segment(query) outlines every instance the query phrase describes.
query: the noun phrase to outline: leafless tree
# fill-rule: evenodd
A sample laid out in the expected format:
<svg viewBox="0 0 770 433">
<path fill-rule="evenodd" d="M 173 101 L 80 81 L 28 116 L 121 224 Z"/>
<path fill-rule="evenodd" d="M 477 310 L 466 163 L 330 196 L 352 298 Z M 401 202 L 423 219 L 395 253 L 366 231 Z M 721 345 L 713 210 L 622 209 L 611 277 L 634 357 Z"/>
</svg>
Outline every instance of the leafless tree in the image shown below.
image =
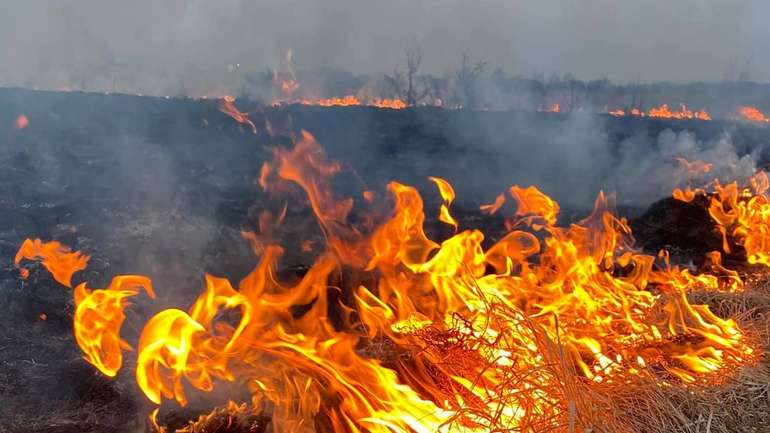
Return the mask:
<svg viewBox="0 0 770 433">
<path fill-rule="evenodd" d="M 406 63 L 407 69 L 406 76 L 407 80 L 406 101 L 408 106 L 415 106 L 417 103 L 417 93 L 415 79 L 420 67 L 421 61 L 421 49 L 419 45 L 415 44 L 407 49 L 406 54 Z"/>
<path fill-rule="evenodd" d="M 398 98 L 404 100 L 408 106 L 415 106 L 421 103 L 424 99 L 430 95 L 431 91 L 428 81 L 418 76 L 422 58 L 420 44 L 414 43 L 407 49 L 405 58 L 406 62 L 406 66 L 405 73 L 396 68 L 391 75 L 385 75 L 385 81 Z"/>
<path fill-rule="evenodd" d="M 474 62 L 470 62 L 466 53 L 462 53 L 461 65 L 456 73 L 457 86 L 461 92 L 467 108 L 477 108 L 479 101 L 477 84 L 478 78 L 482 75 L 486 68 L 487 64 L 482 60 Z"/>
</svg>

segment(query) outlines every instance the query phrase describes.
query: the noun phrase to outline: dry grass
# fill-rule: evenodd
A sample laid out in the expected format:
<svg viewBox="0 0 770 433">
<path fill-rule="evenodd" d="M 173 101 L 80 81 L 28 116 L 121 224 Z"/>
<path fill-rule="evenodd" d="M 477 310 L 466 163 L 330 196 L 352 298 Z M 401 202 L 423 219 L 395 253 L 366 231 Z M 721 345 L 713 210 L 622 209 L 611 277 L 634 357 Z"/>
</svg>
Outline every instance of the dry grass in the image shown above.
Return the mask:
<svg viewBox="0 0 770 433">
<path fill-rule="evenodd" d="M 726 371 L 720 384 L 711 386 L 658 385 L 659 381 L 654 376 L 638 377 L 634 383 L 600 389 L 583 389 L 583 405 L 593 412 L 583 428 L 583 432 L 675 433 L 765 433 L 770 431 L 770 357 L 766 354 L 770 348 L 770 277 L 762 281 L 756 282 L 741 293 L 696 292 L 689 297 L 692 303 L 709 305 L 714 312 L 722 317 L 735 319 L 757 350 L 757 357 L 752 364 L 743 366 L 734 371 Z"/>
<path fill-rule="evenodd" d="M 754 362 L 731 371 L 725 371 L 718 384 L 684 385 L 671 380 L 670 376 L 656 376 L 654 372 L 629 377 L 629 383 L 599 384 L 588 382 L 577 373 L 562 351 L 560 342 L 551 340 L 536 327 L 530 328 L 545 358 L 546 372 L 541 372 L 560 388 L 553 392 L 563 401 L 553 408 L 556 414 L 541 420 L 543 414 L 532 416 L 530 428 L 493 431 L 551 431 L 569 433 L 766 433 L 770 431 L 770 347 L 770 276 L 761 281 L 753 283 L 742 293 L 694 292 L 689 297 L 692 304 L 707 304 L 718 316 L 735 319 L 756 349 L 757 356 Z M 207 418 L 188 424 L 184 432 L 247 432 L 262 431 L 269 422 L 243 407 L 241 411 L 220 411 Z M 478 412 L 487 406 L 481 404 L 478 409 L 470 405 L 462 410 L 478 420 L 486 417 L 490 426 L 496 425 L 492 415 Z M 332 431 L 322 420 L 317 420 L 316 431 Z M 379 349 L 370 355 L 378 358 L 390 350 Z M 526 398 L 526 395 L 510 395 L 513 400 Z M 449 357 L 460 363 L 462 356 Z"/>
</svg>

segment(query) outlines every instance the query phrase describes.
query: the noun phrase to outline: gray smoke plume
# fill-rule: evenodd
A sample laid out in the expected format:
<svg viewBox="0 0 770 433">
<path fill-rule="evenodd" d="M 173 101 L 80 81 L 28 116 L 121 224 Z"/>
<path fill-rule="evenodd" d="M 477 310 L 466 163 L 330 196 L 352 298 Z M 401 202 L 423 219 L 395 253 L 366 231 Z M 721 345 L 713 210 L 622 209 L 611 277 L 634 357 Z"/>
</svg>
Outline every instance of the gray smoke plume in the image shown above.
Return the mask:
<svg viewBox="0 0 770 433">
<path fill-rule="evenodd" d="M 362 0 L 181 0 L 156 1 L 78 0 L 65 2 L 0 0 L 0 84 L 52 89 L 67 88 L 155 94 L 212 94 L 236 89 L 247 74 L 282 65 L 287 48 L 293 48 L 298 70 L 328 67 L 370 74 L 385 73 L 402 64 L 406 47 L 417 42 L 423 49 L 423 71 L 440 75 L 456 70 L 462 52 L 514 74 L 530 75 L 572 72 L 576 77 L 586 79 L 605 77 L 618 82 L 667 80 L 678 81 L 736 79 L 770 80 L 770 59 L 761 55 L 770 34 L 765 22 L 770 6 L 761 0 L 700 0 L 619 2 L 612 0 L 491 0 L 473 3 L 463 0 L 378 1 Z"/>
</svg>

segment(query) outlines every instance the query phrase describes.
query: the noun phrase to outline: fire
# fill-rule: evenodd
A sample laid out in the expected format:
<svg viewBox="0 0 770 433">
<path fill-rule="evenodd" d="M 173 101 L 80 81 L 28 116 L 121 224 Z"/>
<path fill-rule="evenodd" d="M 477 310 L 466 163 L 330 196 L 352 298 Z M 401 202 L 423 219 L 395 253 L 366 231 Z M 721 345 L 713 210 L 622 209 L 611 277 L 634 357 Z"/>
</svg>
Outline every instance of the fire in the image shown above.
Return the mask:
<svg viewBox="0 0 770 433">
<path fill-rule="evenodd" d="M 403 109 L 407 107 L 406 102 L 398 98 L 391 99 L 383 98 L 376 98 L 368 105 L 380 108 L 399 109 Z"/>
<path fill-rule="evenodd" d="M 281 81 L 280 90 L 285 94 L 291 95 L 298 90 L 300 86 L 299 82 L 295 79 L 287 79 Z"/>
<path fill-rule="evenodd" d="M 746 188 L 739 188 L 737 182 L 722 186 L 717 183 L 715 187 L 715 192 L 710 201 L 709 213 L 717 224 L 723 236 L 723 251 L 730 253 L 731 249 L 728 240 L 728 234 L 734 239 L 736 244 L 741 246 L 746 250 L 747 259 L 750 264 L 759 264 L 770 267 L 770 200 L 766 194 L 770 184 L 766 172 L 761 172 L 751 179 L 751 186 Z"/>
<path fill-rule="evenodd" d="M 770 119 L 761 111 L 758 108 L 750 106 L 738 106 L 738 112 L 741 118 L 748 121 L 757 122 L 770 123 Z"/>
<path fill-rule="evenodd" d="M 124 309 L 127 305 L 127 299 L 138 294 L 143 287 L 151 298 L 155 297 L 149 278 L 138 276 L 120 276 L 114 278 L 107 289 L 89 290 L 83 282 L 74 289 L 74 297 L 76 308 L 74 319 L 74 334 L 78 345 L 85 355 L 85 359 L 107 376 L 114 377 L 120 369 L 122 362 L 122 350 L 131 350 L 131 346 L 120 338 L 120 330 L 125 318 Z"/>
<path fill-rule="evenodd" d="M 296 77 L 293 64 L 293 50 L 288 48 L 286 55 L 286 63 L 288 74 L 287 78 L 281 80 L 280 87 L 282 93 L 286 95 L 290 96 L 298 90 L 300 86 L 300 84 Z"/>
<path fill-rule="evenodd" d="M 309 100 L 302 100 L 301 103 L 305 105 L 309 105 L 330 106 L 351 106 L 362 105 L 360 100 L 356 96 L 352 95 L 348 95 L 343 97 L 335 97 L 313 101 Z"/>
<path fill-rule="evenodd" d="M 672 192 L 672 197 L 677 200 L 688 203 L 693 201 L 697 194 L 697 190 L 688 187 L 684 189 L 676 187 Z"/>
<path fill-rule="evenodd" d="M 555 103 L 549 106 L 538 110 L 539 111 L 544 112 L 557 113 L 561 112 L 561 108 L 559 103 Z"/>
<path fill-rule="evenodd" d="M 81 270 L 85 269 L 90 257 L 77 251 L 73 252 L 69 247 L 63 245 L 57 241 L 44 242 L 39 239 L 26 239 L 22 244 L 16 254 L 14 261 L 15 268 L 20 269 L 22 278 L 27 278 L 29 274 L 28 270 L 20 267 L 22 259 L 31 260 L 40 260 L 45 268 L 51 273 L 56 281 L 65 286 L 71 287 L 71 279 L 73 274 Z"/>
<path fill-rule="evenodd" d="M 738 182 L 732 182 L 724 186 L 715 181 L 703 188 L 675 188 L 672 195 L 675 199 L 686 202 L 691 202 L 699 195 L 707 196 L 709 203 L 708 211 L 722 237 L 722 251 L 729 254 L 735 252 L 732 244 L 740 247 L 745 251 L 747 263 L 770 267 L 770 238 L 767 234 L 770 230 L 770 198 L 766 195 L 770 185 L 767 173 L 761 170 L 750 179 L 747 186 L 739 187 Z M 708 260 L 712 267 L 729 280 L 729 285 L 735 292 L 744 286 L 736 272 L 724 268 L 721 263 L 721 253 L 716 251 L 709 254 Z"/>
<path fill-rule="evenodd" d="M 444 179 L 436 177 L 429 177 L 429 180 L 435 183 L 444 202 L 440 208 L 440 212 L 438 218 L 440 221 L 453 226 L 456 230 L 460 224 L 452 217 L 449 211 L 449 207 L 455 198 L 455 193 L 453 187 Z"/>
<path fill-rule="evenodd" d="M 220 111 L 234 119 L 237 123 L 241 124 L 248 125 L 253 133 L 256 134 L 257 133 L 257 129 L 254 123 L 250 119 L 247 113 L 241 112 L 235 105 L 235 97 L 227 95 L 220 100 Z"/>
<path fill-rule="evenodd" d="M 679 164 L 682 169 L 690 176 L 696 176 L 708 174 L 712 170 L 713 164 L 700 160 L 696 160 L 691 162 L 681 157 L 674 158 Z"/>
<path fill-rule="evenodd" d="M 21 114 L 16 118 L 15 123 L 15 128 L 18 129 L 23 129 L 29 126 L 29 120 L 27 116 L 23 114 Z"/>
<path fill-rule="evenodd" d="M 281 73 L 273 70 L 273 83 L 275 87 L 281 95 L 273 100 L 271 106 L 277 107 L 286 104 L 297 104 L 330 107 L 335 106 L 369 106 L 381 108 L 400 109 L 406 108 L 407 104 L 402 100 L 398 98 L 391 99 L 375 98 L 370 98 L 361 92 L 357 95 L 350 94 L 342 96 L 333 96 L 325 98 L 310 97 L 296 94 L 299 93 L 312 94 L 312 92 L 306 91 L 300 92 L 301 85 L 296 76 L 293 64 L 293 51 L 289 49 L 286 55 L 286 71 Z"/>
<path fill-rule="evenodd" d="M 505 203 L 506 199 L 504 194 L 499 194 L 495 199 L 494 203 L 482 205 L 480 207 L 480 211 L 486 214 L 490 215 L 494 215 Z"/>
<path fill-rule="evenodd" d="M 260 231 L 246 234 L 260 258 L 253 271 L 237 284 L 206 274 L 202 293 L 189 309 L 171 308 L 158 312 L 144 324 L 137 348 L 136 383 L 155 405 L 171 399 L 185 406 L 188 391 L 211 392 L 220 382 L 238 382 L 251 391 L 251 406 L 269 411 L 275 432 L 315 431 L 320 416 L 332 430 L 353 433 L 535 431 L 563 429 L 575 421 L 569 401 L 592 387 L 623 384 L 635 375 L 653 375 L 663 384 L 717 382 L 735 368 L 752 360 L 754 351 L 735 322 L 715 315 L 707 306 L 690 304 L 686 294 L 698 286 L 720 291 L 716 276 L 728 271 L 712 256 L 715 274 L 695 274 L 671 265 L 665 252 L 651 256 L 636 249 L 628 221 L 613 214 L 612 198 L 599 193 L 590 216 L 567 226 L 558 225 L 560 205 L 537 188 L 513 186 L 506 192 L 517 206 L 506 222 L 507 235 L 486 249 L 482 231 L 464 228 L 448 211 L 456 196 L 450 181 L 432 176 L 442 201 L 438 219 L 457 229 L 448 239 L 431 240 L 423 229 L 425 214 L 421 194 L 413 187 L 395 182 L 388 183 L 392 211 L 351 222 L 354 200 L 336 198 L 330 182 L 343 166 L 328 159 L 312 135 L 303 131 L 292 149 L 275 148 L 273 160 L 263 166 L 259 184 L 274 196 L 295 188 L 303 191 L 327 243 L 305 275 L 293 281 L 279 279 L 277 269 L 284 250 L 269 233 L 283 221 L 282 214 L 260 218 Z M 75 329 L 91 332 L 77 339 L 88 360 L 108 376 L 120 369 L 121 351 L 130 347 L 118 337 L 126 301 L 143 287 L 153 296 L 149 281 L 140 277 L 117 277 L 107 290 L 88 292 L 83 284 L 76 289 Z M 722 208 L 712 204 L 712 211 L 758 261 L 765 241 L 749 241 L 767 199 L 748 199 L 728 187 L 720 193 Z M 497 213 L 506 200 L 502 194 L 484 212 Z M 756 192 L 767 190 L 767 177 L 755 179 Z M 576 388 L 564 385 L 567 377 Z"/>
<path fill-rule="evenodd" d="M 293 102 L 305 105 L 322 106 L 326 107 L 337 106 L 367 106 L 390 109 L 403 109 L 407 107 L 406 103 L 400 99 L 396 98 L 395 99 L 367 98 L 362 99 L 354 95 L 348 95 L 340 97 L 334 97 L 318 99 L 300 99 Z M 280 105 L 284 101 L 275 101 L 273 105 Z"/>
<path fill-rule="evenodd" d="M 629 115 L 630 116 L 658 118 L 675 119 L 687 119 L 712 120 L 711 116 L 705 108 L 697 111 L 690 110 L 685 104 L 681 104 L 680 109 L 673 112 L 666 103 L 659 106 L 649 109 L 646 113 L 637 108 L 632 108 L 627 112 L 622 109 L 611 110 L 607 113 L 617 117 Z"/>
</svg>

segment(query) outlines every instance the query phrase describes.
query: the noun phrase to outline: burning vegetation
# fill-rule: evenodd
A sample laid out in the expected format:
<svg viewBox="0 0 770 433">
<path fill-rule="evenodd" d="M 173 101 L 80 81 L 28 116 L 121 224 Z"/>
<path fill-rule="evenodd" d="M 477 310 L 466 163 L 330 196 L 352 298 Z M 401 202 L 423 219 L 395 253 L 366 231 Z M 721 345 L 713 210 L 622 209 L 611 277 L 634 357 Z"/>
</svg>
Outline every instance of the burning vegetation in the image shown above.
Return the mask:
<svg viewBox="0 0 770 433">
<path fill-rule="evenodd" d="M 303 87 L 294 68 L 292 50 L 287 51 L 286 65 L 283 71 L 272 70 L 270 76 L 273 95 L 268 105 L 276 107 L 288 104 L 327 106 L 370 106 L 379 108 L 396 109 L 419 106 L 432 106 L 453 109 L 469 108 L 474 109 L 489 109 L 494 107 L 481 102 L 479 83 L 487 64 L 482 61 L 471 63 L 464 54 L 461 64 L 452 80 L 419 75 L 422 55 L 418 45 L 407 50 L 404 71 L 396 69 L 393 74 L 384 76 L 382 86 L 364 85 L 354 93 L 323 97 L 311 96 L 322 92 L 317 89 Z M 597 91 L 596 87 L 609 87 L 608 83 L 588 85 L 568 76 L 566 90 L 557 85 L 550 97 L 544 89 L 540 90 L 540 98 L 554 101 L 547 104 L 542 103 L 535 110 L 539 112 L 556 113 L 579 111 L 591 111 L 604 113 L 617 117 L 644 117 L 661 119 L 710 121 L 714 118 L 706 107 L 695 111 L 682 102 L 676 109 L 664 103 L 645 110 L 636 104 L 636 93 L 632 105 L 622 108 L 605 108 L 599 111 L 589 100 L 589 93 Z M 751 106 L 739 106 L 733 112 L 721 115 L 722 119 L 762 123 L 770 122 L 760 110 Z M 582 87 L 586 101 L 579 102 L 576 97 Z M 235 99 L 231 96 L 225 96 L 223 100 L 227 103 Z M 448 88 L 451 80 L 453 92 Z M 382 93 L 388 96 L 373 96 Z M 238 116 L 232 116 L 238 122 Z"/>
<path fill-rule="evenodd" d="M 442 178 L 430 177 L 442 204 L 428 213 L 446 226 L 446 237 L 428 237 L 423 197 L 413 186 L 390 181 L 386 199 L 374 191 L 362 191 L 363 201 L 338 197 L 332 186 L 343 165 L 329 159 L 313 135 L 302 130 L 287 147 L 277 146 L 261 171 L 259 185 L 277 204 L 275 211 L 263 211 L 255 228 L 242 234 L 258 258 L 251 272 L 239 282 L 205 274 L 202 292 L 192 304 L 168 307 L 144 319 L 138 341 L 131 343 L 120 337 L 131 299 L 144 292 L 151 299 L 162 290 L 143 275 L 116 275 L 106 289 L 89 289 L 83 282 L 74 289 L 74 335 L 85 359 L 104 375 L 115 377 L 124 366 L 124 354 L 131 352 L 134 381 L 149 402 L 160 407 L 151 412 L 147 425 L 156 432 L 174 431 L 163 423 L 163 407 L 187 405 L 190 394 L 203 395 L 232 385 L 248 393 L 248 398 L 221 406 L 176 431 L 260 431 L 269 425 L 274 432 L 535 432 L 548 431 L 665 432 L 683 420 L 668 405 L 687 412 L 687 401 L 715 403 L 737 383 L 763 369 L 768 333 L 750 324 L 747 315 L 760 313 L 747 308 L 738 316 L 736 303 L 761 302 L 754 286 L 770 264 L 768 177 L 760 171 L 745 188 L 735 183 L 674 190 L 675 199 L 694 205 L 703 202 L 723 239 L 721 251 L 710 251 L 699 269 L 672 262 L 668 250 L 646 252 L 636 245 L 629 222 L 613 212 L 613 197 L 599 193 L 591 213 L 574 223 L 563 225 L 559 204 L 534 186 L 512 186 L 479 212 L 504 218 L 505 234 L 494 241 L 453 215 L 454 187 Z M 299 198 L 309 206 L 323 234 L 323 246 L 304 238 L 301 249 L 315 253 L 315 261 L 298 279 L 285 278 L 280 263 L 288 244 L 283 241 L 288 203 Z M 23 260 L 41 260 L 58 282 L 69 287 L 72 274 L 85 268 L 89 257 L 54 242 L 25 240 L 16 257 L 17 268 Z M 220 110 L 256 133 L 259 128 L 227 98 Z M 745 252 L 746 266 L 730 270 L 721 263 L 723 254 L 733 257 Z M 679 160 L 685 170 L 707 175 L 708 163 Z"/>
<path fill-rule="evenodd" d="M 679 110 L 672 112 L 667 103 L 663 105 L 649 109 L 646 113 L 637 108 L 631 108 L 627 113 L 624 109 L 619 109 L 608 111 L 609 114 L 620 117 L 625 116 L 632 116 L 658 118 L 669 119 L 687 119 L 712 120 L 710 114 L 704 109 L 697 111 L 690 110 L 686 105 L 682 104 Z"/>
</svg>

